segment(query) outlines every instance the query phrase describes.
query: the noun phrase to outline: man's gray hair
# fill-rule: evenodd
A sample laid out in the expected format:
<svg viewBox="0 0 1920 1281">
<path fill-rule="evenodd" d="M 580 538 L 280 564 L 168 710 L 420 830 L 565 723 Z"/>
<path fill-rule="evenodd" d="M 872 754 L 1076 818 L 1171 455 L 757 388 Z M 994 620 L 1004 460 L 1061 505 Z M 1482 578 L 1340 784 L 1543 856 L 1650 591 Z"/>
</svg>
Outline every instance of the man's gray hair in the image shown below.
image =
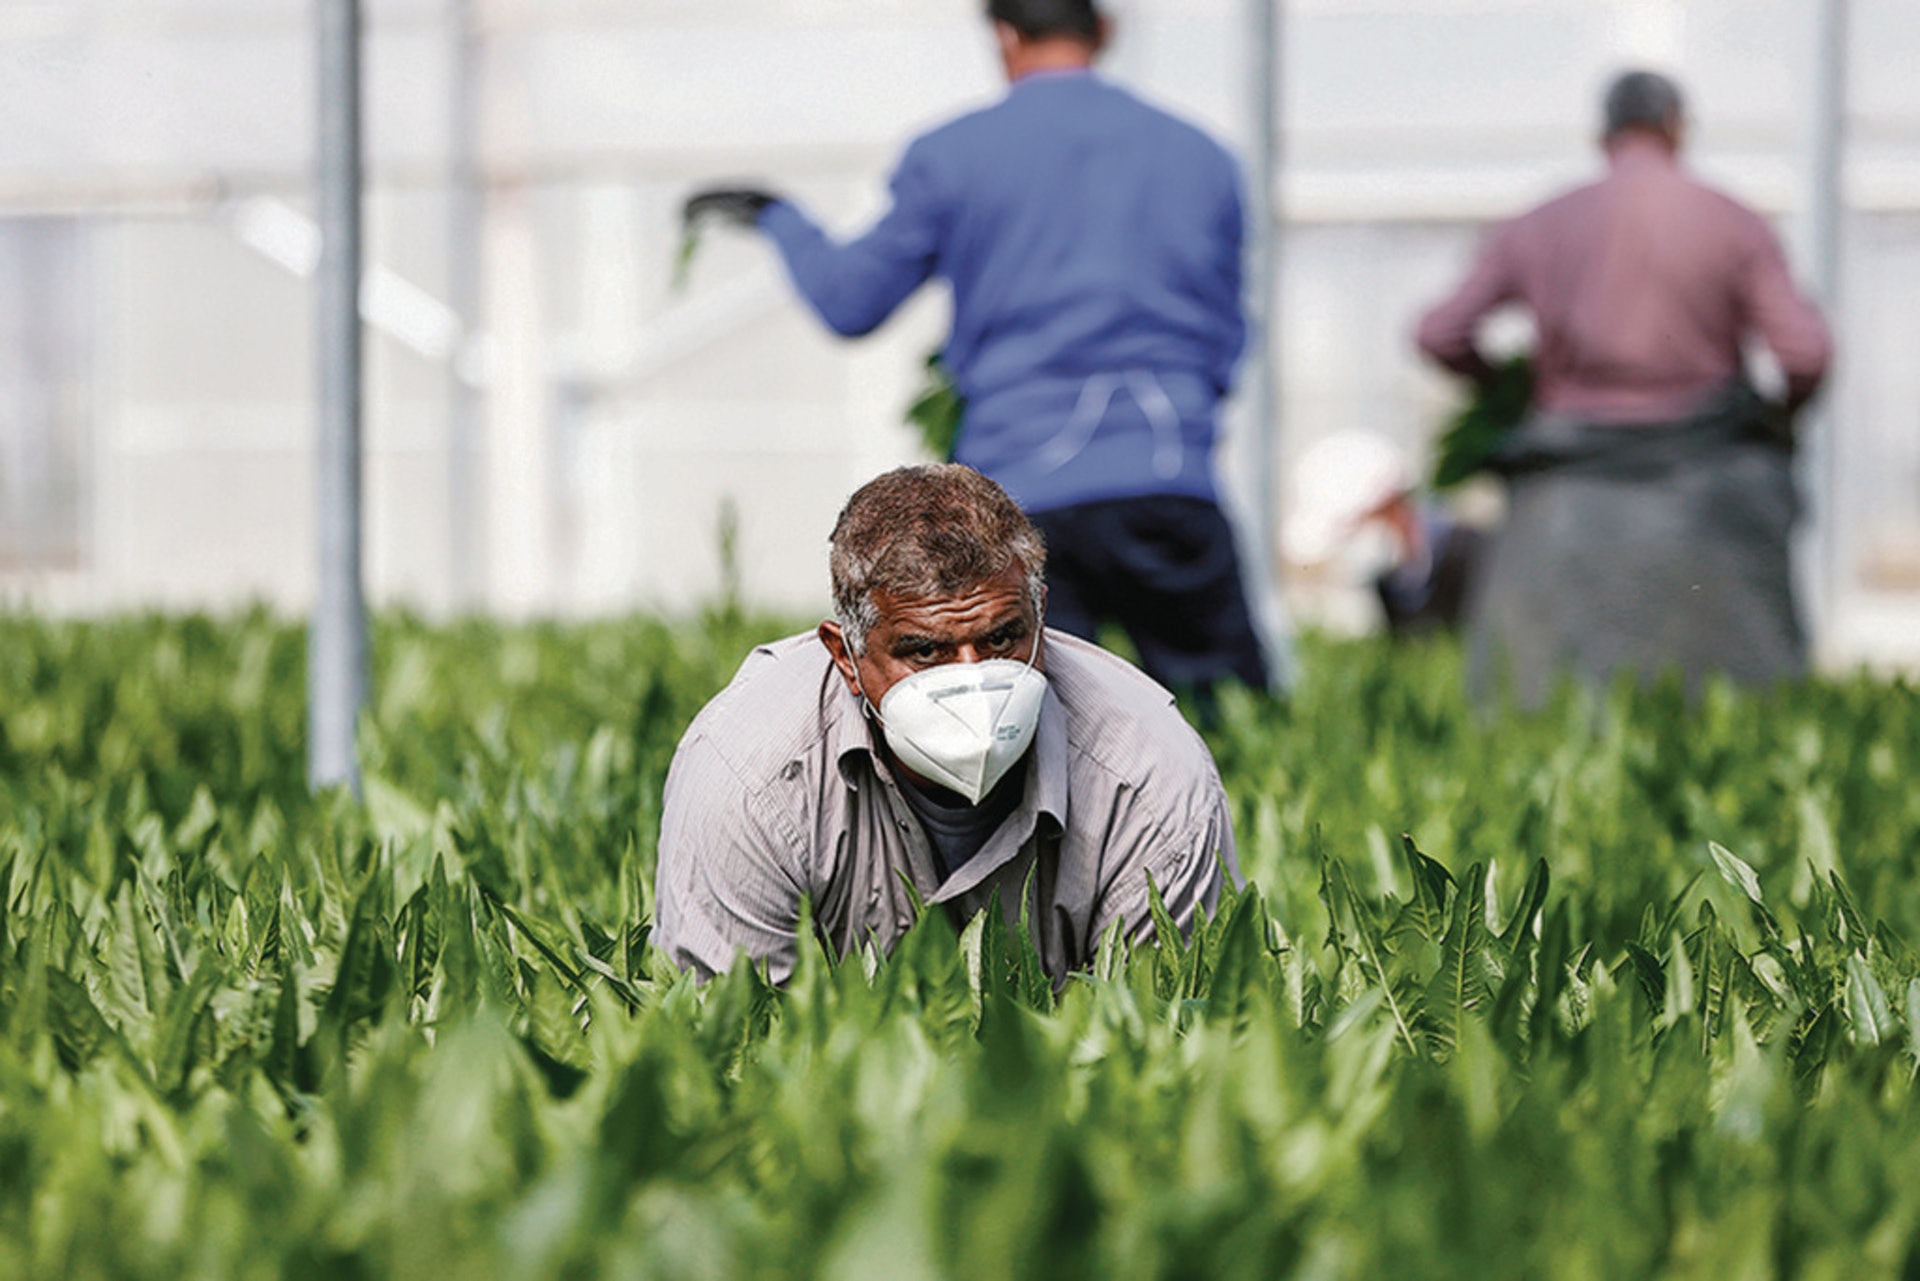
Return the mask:
<svg viewBox="0 0 1920 1281">
<path fill-rule="evenodd" d="M 864 654 L 868 632 L 879 620 L 878 593 L 910 601 L 959 594 L 988 582 L 1016 563 L 1024 570 L 1028 598 L 1038 621 L 1044 598 L 1045 546 L 1041 534 L 997 483 L 959 463 L 901 467 L 879 476 L 854 493 L 840 513 L 830 540 L 830 569 L 835 614 L 850 652 Z"/>
<path fill-rule="evenodd" d="M 1631 128 L 1665 132 L 1678 124 L 1683 112 L 1682 94 L 1676 83 L 1662 74 L 1645 70 L 1632 70 L 1617 76 L 1608 87 L 1603 101 L 1603 134 L 1608 138 Z"/>
</svg>

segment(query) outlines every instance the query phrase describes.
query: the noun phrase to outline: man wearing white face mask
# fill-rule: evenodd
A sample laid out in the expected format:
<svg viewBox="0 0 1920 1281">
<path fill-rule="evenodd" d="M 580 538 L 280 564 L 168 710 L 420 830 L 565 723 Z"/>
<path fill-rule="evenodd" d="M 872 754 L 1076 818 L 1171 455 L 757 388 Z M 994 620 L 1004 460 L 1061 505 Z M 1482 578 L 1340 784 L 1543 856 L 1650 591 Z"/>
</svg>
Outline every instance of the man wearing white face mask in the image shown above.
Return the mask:
<svg viewBox="0 0 1920 1281">
<path fill-rule="evenodd" d="M 835 616 L 813 631 L 759 648 L 686 732 L 667 778 L 659 846 L 655 943 L 679 965 L 707 976 L 726 969 L 741 951 L 781 982 L 793 967 L 802 899 L 811 899 L 814 930 L 836 956 L 871 940 L 888 949 L 914 921 L 914 896 L 962 923 L 997 900 L 1010 926 L 1020 919 L 1022 890 L 1035 944 L 1055 981 L 1087 962 L 1109 928 L 1137 941 L 1151 936 L 1149 878 L 1184 929 L 1197 907 L 1215 905 L 1224 874 L 1238 875 L 1226 799 L 1209 753 L 1163 689 L 1123 661 L 1065 633 L 1043 630 L 1045 551 L 1040 535 L 999 486 L 963 465 L 899 468 L 862 487 L 844 507 L 830 543 Z"/>
</svg>

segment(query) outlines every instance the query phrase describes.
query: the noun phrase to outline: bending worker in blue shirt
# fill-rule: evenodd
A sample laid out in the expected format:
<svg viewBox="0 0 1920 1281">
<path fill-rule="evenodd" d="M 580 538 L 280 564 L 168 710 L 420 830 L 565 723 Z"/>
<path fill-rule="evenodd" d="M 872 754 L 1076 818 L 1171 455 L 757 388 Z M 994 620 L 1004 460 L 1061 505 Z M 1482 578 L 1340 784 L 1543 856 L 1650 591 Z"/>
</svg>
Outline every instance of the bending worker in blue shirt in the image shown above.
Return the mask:
<svg viewBox="0 0 1920 1281">
<path fill-rule="evenodd" d="M 1241 308 L 1242 205 L 1236 164 L 1213 139 L 1090 72 L 1108 31 L 1090 0 L 991 0 L 987 6 L 1011 88 L 1002 100 L 913 140 L 891 178 L 892 208 L 862 237 L 836 244 L 797 205 L 763 190 L 706 190 L 687 201 L 688 221 L 710 216 L 759 229 L 776 243 L 795 286 L 827 325 L 845 337 L 870 333 L 931 276 L 947 280 L 954 296 L 952 330 L 942 356 L 966 404 L 954 458 L 999 482 L 1039 526 L 1048 546 L 1048 625 L 1089 639 L 1106 619 L 1124 627 L 1149 674 L 1168 687 L 1208 694 L 1223 677 L 1264 688 L 1268 677 L 1212 471 L 1219 410 L 1247 332 Z"/>
</svg>

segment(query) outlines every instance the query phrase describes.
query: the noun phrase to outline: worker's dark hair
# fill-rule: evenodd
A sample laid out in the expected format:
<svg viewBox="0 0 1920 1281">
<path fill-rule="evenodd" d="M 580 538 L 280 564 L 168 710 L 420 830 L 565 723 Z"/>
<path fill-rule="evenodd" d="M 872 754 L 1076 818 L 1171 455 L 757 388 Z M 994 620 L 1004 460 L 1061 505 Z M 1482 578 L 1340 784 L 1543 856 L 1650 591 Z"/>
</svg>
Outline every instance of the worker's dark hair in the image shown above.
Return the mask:
<svg viewBox="0 0 1920 1281">
<path fill-rule="evenodd" d="M 829 563 L 836 618 L 851 652 L 863 654 L 868 632 L 879 620 L 878 594 L 914 601 L 961 594 L 994 578 L 1015 563 L 1023 569 L 1033 618 L 1038 620 L 1044 596 L 1046 544 L 1038 531 L 997 483 L 961 464 L 931 464 L 894 469 L 866 483 L 847 501 L 831 534 Z"/>
<path fill-rule="evenodd" d="M 987 13 L 990 19 L 1007 23 L 1026 39 L 1054 36 L 1071 36 L 1093 43 L 1099 40 L 1099 21 L 1093 0 L 988 0 Z"/>
<path fill-rule="evenodd" d="M 1617 76 L 1608 87 L 1603 102 L 1603 134 L 1608 138 L 1628 129 L 1664 131 L 1679 123 L 1683 109 L 1683 99 L 1677 84 L 1668 77 L 1652 71 L 1632 70 Z"/>
</svg>

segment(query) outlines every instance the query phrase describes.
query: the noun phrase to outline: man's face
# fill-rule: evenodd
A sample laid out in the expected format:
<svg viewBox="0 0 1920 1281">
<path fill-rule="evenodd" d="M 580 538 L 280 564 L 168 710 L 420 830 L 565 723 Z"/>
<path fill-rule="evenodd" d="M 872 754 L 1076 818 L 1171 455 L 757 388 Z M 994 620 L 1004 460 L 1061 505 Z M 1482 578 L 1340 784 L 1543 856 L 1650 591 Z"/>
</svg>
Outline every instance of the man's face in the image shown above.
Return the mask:
<svg viewBox="0 0 1920 1281">
<path fill-rule="evenodd" d="M 819 633 L 851 691 L 864 694 L 876 708 L 897 681 L 915 672 L 950 663 L 968 663 L 1003 657 L 1024 662 L 1035 653 L 1039 624 L 1026 593 L 1026 571 L 1016 561 L 992 579 L 953 596 L 906 599 L 876 592 L 879 621 L 869 629 L 865 652 L 856 658 L 848 649 L 839 624 L 832 620 L 821 623 Z"/>
</svg>

